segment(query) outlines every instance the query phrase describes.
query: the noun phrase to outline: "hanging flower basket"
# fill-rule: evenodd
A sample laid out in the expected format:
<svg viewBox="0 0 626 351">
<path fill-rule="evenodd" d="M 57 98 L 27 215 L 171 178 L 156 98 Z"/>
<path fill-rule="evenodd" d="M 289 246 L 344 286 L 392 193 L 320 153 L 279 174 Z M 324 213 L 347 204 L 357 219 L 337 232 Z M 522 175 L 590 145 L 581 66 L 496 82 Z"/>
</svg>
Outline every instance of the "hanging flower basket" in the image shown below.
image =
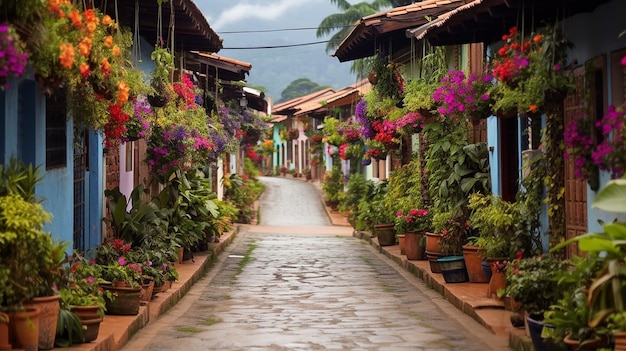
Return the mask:
<svg viewBox="0 0 626 351">
<path fill-rule="evenodd" d="M 377 71 L 372 70 L 368 75 L 367 78 L 371 85 L 376 85 L 378 81 L 378 76 L 376 72 Z"/>
</svg>

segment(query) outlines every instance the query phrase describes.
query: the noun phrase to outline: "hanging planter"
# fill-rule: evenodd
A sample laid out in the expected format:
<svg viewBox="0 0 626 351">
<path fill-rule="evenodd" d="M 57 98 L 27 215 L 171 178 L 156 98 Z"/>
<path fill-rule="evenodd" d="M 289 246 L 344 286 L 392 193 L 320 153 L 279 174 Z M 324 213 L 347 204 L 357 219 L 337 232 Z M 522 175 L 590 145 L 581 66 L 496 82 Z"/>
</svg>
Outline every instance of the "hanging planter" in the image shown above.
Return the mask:
<svg viewBox="0 0 626 351">
<path fill-rule="evenodd" d="M 378 76 L 375 70 L 372 70 L 367 76 L 368 81 L 373 85 L 376 85 L 378 81 Z"/>
</svg>

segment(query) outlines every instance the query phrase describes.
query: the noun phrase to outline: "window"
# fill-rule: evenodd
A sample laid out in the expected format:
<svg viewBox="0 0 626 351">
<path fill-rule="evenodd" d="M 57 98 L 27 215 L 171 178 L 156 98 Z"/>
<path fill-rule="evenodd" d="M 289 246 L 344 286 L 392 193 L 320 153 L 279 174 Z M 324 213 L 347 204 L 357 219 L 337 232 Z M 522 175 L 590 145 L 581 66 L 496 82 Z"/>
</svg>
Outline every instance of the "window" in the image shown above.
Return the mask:
<svg viewBox="0 0 626 351">
<path fill-rule="evenodd" d="M 66 94 L 63 92 L 59 92 L 54 95 L 46 98 L 46 169 L 64 168 L 67 164 L 67 136 L 66 131 L 67 119 L 67 113 Z"/>
</svg>

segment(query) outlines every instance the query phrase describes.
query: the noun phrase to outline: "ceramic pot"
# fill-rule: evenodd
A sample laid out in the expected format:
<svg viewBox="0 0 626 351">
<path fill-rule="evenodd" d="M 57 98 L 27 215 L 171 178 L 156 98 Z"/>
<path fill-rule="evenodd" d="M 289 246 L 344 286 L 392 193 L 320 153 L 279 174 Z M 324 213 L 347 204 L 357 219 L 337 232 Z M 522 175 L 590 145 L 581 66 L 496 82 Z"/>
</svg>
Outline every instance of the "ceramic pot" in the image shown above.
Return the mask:
<svg viewBox="0 0 626 351">
<path fill-rule="evenodd" d="M 488 288 L 487 297 L 491 297 L 493 296 L 499 299 L 497 296 L 498 290 L 506 288 L 506 278 L 504 272 L 499 272 L 493 269 L 492 270 L 492 274 L 490 279 Z"/>
<path fill-rule="evenodd" d="M 481 254 L 481 249 L 478 247 L 467 245 L 463 246 L 463 255 L 468 275 L 469 281 L 473 283 L 488 283 L 489 281 L 482 268 L 481 264 L 483 260 Z"/>
<path fill-rule="evenodd" d="M 405 249 L 405 234 L 400 234 L 398 235 L 397 235 L 400 251 L 401 256 L 406 254 Z"/>
<path fill-rule="evenodd" d="M 426 251 L 426 255 L 429 262 L 430 269 L 432 273 L 442 273 L 441 269 L 438 262 L 438 259 L 446 256 L 446 254 L 436 252 L 432 252 Z"/>
<path fill-rule="evenodd" d="M 467 272 L 465 265 L 465 261 L 463 256 L 448 256 L 446 257 L 438 258 L 437 261 L 442 274 L 446 283 L 458 283 L 470 281 L 469 280 Z"/>
<path fill-rule="evenodd" d="M 441 253 L 441 249 L 440 249 L 439 245 L 441 238 L 441 234 L 435 233 L 426 232 L 426 249 L 425 247 L 426 252 L 435 253 Z"/>
<path fill-rule="evenodd" d="M 609 346 L 610 342 L 608 337 L 604 337 L 600 339 L 586 341 L 582 346 L 580 341 L 572 339 L 569 334 L 565 336 L 563 341 L 567 345 L 568 349 L 574 351 L 574 350 L 579 351 L 594 351 L 601 348 L 605 348 Z"/>
<path fill-rule="evenodd" d="M 533 344 L 534 350 L 537 351 L 555 351 L 564 350 L 564 345 L 560 345 L 556 343 L 551 339 L 544 339 L 541 335 L 544 327 L 550 328 L 554 326 L 550 325 L 547 325 L 542 321 L 533 318 L 529 316 L 525 318 L 528 328 L 528 332 Z"/>
<path fill-rule="evenodd" d="M 102 317 L 100 314 L 100 307 L 96 305 L 91 305 L 87 306 L 71 306 L 70 311 L 76 315 L 80 320 L 91 320 Z"/>
<path fill-rule="evenodd" d="M 84 342 L 87 343 L 96 340 L 98 336 L 99 332 L 99 328 L 101 323 L 103 319 L 101 318 L 94 318 L 96 319 L 85 320 L 81 320 L 82 325 L 84 326 L 83 333 Z"/>
<path fill-rule="evenodd" d="M 102 285 L 103 288 L 112 292 L 115 298 L 111 299 L 105 298 L 106 302 L 106 314 L 115 315 L 134 315 L 138 314 L 140 304 L 141 288 L 120 287 L 116 287 L 109 285 Z"/>
<path fill-rule="evenodd" d="M 39 321 L 40 309 L 31 307 L 21 311 L 11 312 L 9 315 L 9 328 L 10 342 L 16 349 L 23 349 L 26 351 L 37 351 L 39 342 Z"/>
<path fill-rule="evenodd" d="M 8 313 L 0 312 L 0 350 L 11 350 L 12 346 L 9 342 L 9 317 Z"/>
<path fill-rule="evenodd" d="M 145 281 L 141 286 L 141 293 L 140 302 L 145 303 L 149 302 L 152 298 L 152 296 L 154 288 L 154 281 L 155 280 L 151 279 L 146 283 Z"/>
<path fill-rule="evenodd" d="M 40 309 L 39 322 L 39 341 L 38 346 L 39 350 L 51 350 L 54 346 L 58 318 L 60 307 L 60 295 L 51 295 L 53 296 L 37 297 L 28 302 L 24 303 L 24 307 L 31 307 Z"/>
<path fill-rule="evenodd" d="M 423 238 L 425 234 L 423 232 L 417 233 L 410 232 L 412 233 L 405 233 L 405 252 L 407 259 L 412 260 L 422 260 L 426 259 L 425 248 L 421 243 Z"/>
<path fill-rule="evenodd" d="M 614 351 L 626 351 L 626 332 L 615 332 L 617 333 L 613 333 L 614 345 Z"/>
<path fill-rule="evenodd" d="M 378 239 L 379 246 L 391 246 L 396 244 L 394 224 L 378 224 L 374 226 L 374 231 Z"/>
</svg>

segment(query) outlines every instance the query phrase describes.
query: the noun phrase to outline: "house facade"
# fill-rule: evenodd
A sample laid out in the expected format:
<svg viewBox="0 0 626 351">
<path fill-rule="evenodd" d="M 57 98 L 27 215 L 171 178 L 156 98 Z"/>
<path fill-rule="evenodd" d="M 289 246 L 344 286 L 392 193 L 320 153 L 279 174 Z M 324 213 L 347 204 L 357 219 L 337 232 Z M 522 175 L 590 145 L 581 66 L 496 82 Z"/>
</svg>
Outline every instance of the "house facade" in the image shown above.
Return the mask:
<svg viewBox="0 0 626 351">
<path fill-rule="evenodd" d="M 575 87 L 558 107 L 560 112 L 556 123 L 549 123 L 561 132 L 553 132 L 557 143 L 563 143 L 563 128 L 578 116 L 583 114 L 595 124 L 607 113 L 608 106 L 621 106 L 624 101 L 624 70 L 620 62 L 626 51 L 626 38 L 623 34 L 625 27 L 620 17 L 625 11 L 626 4 L 620 1 L 522 1 L 484 0 L 445 2 L 427 0 L 415 4 L 399 7 L 362 19 L 352 32 L 340 45 L 334 55 L 341 61 L 348 61 L 385 52 L 394 62 L 401 63 L 403 76 L 410 77 L 414 70 L 412 57 L 422 57 L 428 47 L 441 47 L 453 53 L 449 68 L 478 72 L 492 60 L 504 43 L 502 38 L 513 27 L 524 33 L 538 32 L 555 24 L 563 36 L 573 44 L 567 51 L 567 71 L 573 75 Z M 524 175 L 522 166 L 526 160 L 545 153 L 541 130 L 553 119 L 544 115 L 530 119 L 522 115 L 512 118 L 501 118 L 493 116 L 481 122 L 485 129 L 476 131 L 475 140 L 484 140 L 488 143 L 493 193 L 508 199 L 513 198 Z M 553 200 L 550 210 L 543 210 L 544 246 L 549 247 L 550 236 L 568 238 L 602 229 L 598 221 L 611 222 L 616 215 L 591 208 L 597 190 L 611 178 L 610 172 L 600 171 L 597 183 L 589 182 L 576 176 L 574 160 L 565 158 L 563 166 L 555 171 L 553 184 L 548 191 Z M 576 247 L 569 247 L 568 256 L 577 254 Z M 594 135 L 594 143 L 599 143 L 602 136 Z M 554 210 L 563 211 L 555 215 Z"/>
<path fill-rule="evenodd" d="M 44 199 L 42 203 L 46 211 L 52 213 L 53 219 L 45 228 L 56 239 L 71 242 L 70 250 L 86 251 L 102 242 L 107 233 L 102 219 L 108 214 L 104 190 L 118 187 L 127 197 L 136 186 L 141 185 L 150 191 L 158 191 L 159 184 L 153 179 L 149 166 L 144 162 L 147 146 L 145 140 L 123 142 L 118 146 L 105 148 L 103 133 L 79 126 L 67 109 L 63 94 L 49 94 L 36 79 L 32 70 L 22 80 L 13 79 L 4 91 L 0 91 L 0 129 L 2 136 L 0 146 L 0 164 L 7 165 L 13 158 L 41 168 L 43 179 L 36 189 L 36 195 Z M 204 92 L 203 105 L 208 112 L 226 103 L 237 107 L 237 113 L 266 114 L 268 105 L 262 93 L 252 89 L 244 90 L 245 78 L 251 68 L 251 64 L 215 55 L 222 47 L 222 40 L 213 30 L 197 6 L 190 0 L 175 0 L 160 6 L 152 0 L 141 0 L 136 2 L 117 2 L 95 1 L 93 6 L 131 32 L 133 37 L 132 52 L 133 65 L 144 73 L 144 79 L 148 80 L 155 67 L 151 54 L 157 44 L 164 45 L 163 38 L 169 38 L 167 44 L 174 54 L 176 61 L 186 63 L 176 65 L 174 76 L 189 75 Z M 243 170 L 243 152 L 238 150 L 217 159 L 213 169 L 214 189 L 219 194 L 221 187 L 219 180 L 225 172 L 237 172 Z M 223 89 L 218 89 L 220 84 L 226 85 Z"/>
</svg>

